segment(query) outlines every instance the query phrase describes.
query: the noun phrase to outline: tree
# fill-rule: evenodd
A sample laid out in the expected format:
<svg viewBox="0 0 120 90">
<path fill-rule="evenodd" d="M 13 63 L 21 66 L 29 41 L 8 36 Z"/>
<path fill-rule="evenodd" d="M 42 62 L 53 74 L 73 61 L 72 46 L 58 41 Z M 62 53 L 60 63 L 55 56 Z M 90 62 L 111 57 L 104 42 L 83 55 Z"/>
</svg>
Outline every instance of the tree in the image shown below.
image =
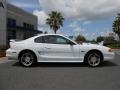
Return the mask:
<svg viewBox="0 0 120 90">
<path fill-rule="evenodd" d="M 84 42 L 86 41 L 86 38 L 84 36 L 80 35 L 78 35 L 75 40 L 77 43 Z"/>
<path fill-rule="evenodd" d="M 113 33 L 114 31 L 118 36 L 120 40 L 120 13 L 119 13 L 116 18 L 114 22 L 113 23 L 113 27 L 112 25 L 113 29 Z"/>
<path fill-rule="evenodd" d="M 98 42 L 104 41 L 105 42 L 113 42 L 114 41 L 114 37 L 108 36 L 98 36 L 96 40 Z"/>
<path fill-rule="evenodd" d="M 116 42 L 113 37 L 107 36 L 109 37 L 105 37 L 104 44 L 102 45 L 106 45 L 104 46 L 115 44 Z"/>
<path fill-rule="evenodd" d="M 49 18 L 46 19 L 46 24 L 48 24 L 49 25 L 52 30 L 53 28 L 54 33 L 56 34 L 56 33 L 61 26 L 63 26 L 63 23 L 64 19 L 61 13 L 56 11 L 52 11 L 49 15 Z"/>
<path fill-rule="evenodd" d="M 105 37 L 105 41 L 108 42 L 113 42 L 114 40 L 114 38 L 109 36 L 110 37 Z"/>
<path fill-rule="evenodd" d="M 101 36 L 98 36 L 96 40 L 98 42 L 104 41 L 105 37 Z"/>
</svg>

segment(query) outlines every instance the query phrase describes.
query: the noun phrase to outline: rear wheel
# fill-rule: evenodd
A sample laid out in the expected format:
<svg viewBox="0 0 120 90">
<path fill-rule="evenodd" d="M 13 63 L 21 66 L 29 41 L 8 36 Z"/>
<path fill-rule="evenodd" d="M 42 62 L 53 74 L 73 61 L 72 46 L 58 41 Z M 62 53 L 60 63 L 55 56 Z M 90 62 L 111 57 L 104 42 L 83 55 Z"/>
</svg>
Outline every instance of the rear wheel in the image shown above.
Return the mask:
<svg viewBox="0 0 120 90">
<path fill-rule="evenodd" d="M 102 57 L 101 53 L 94 51 L 96 52 L 93 51 L 91 52 L 90 52 L 86 55 L 85 60 L 88 65 L 92 67 L 96 67 L 100 65 L 101 64 L 103 60 L 103 55 Z"/>
<path fill-rule="evenodd" d="M 35 65 L 36 59 L 35 55 L 31 52 L 25 52 L 21 54 L 19 58 L 19 60 L 22 65 L 26 67 L 29 67 L 33 65 L 34 63 Z"/>
</svg>

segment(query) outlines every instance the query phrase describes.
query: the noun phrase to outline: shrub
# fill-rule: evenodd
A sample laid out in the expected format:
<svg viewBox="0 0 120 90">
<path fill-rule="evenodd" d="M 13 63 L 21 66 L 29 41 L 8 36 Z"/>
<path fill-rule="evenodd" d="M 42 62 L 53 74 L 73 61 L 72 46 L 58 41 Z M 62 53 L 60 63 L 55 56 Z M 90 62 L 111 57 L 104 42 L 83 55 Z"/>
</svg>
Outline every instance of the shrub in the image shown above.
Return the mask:
<svg viewBox="0 0 120 90">
<path fill-rule="evenodd" d="M 120 43 L 116 43 L 112 44 L 106 46 L 108 47 L 113 48 L 120 48 Z"/>
<path fill-rule="evenodd" d="M 80 35 L 78 35 L 75 40 L 77 43 L 84 42 L 86 41 L 86 38 L 84 36 Z"/>
</svg>

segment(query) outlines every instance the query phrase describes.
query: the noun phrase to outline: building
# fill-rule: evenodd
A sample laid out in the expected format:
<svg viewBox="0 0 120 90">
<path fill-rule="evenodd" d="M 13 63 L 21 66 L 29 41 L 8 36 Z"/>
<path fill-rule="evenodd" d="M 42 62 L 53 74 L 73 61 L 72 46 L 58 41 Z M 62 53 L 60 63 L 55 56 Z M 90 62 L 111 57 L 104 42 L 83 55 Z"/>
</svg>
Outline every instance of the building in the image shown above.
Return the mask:
<svg viewBox="0 0 120 90">
<path fill-rule="evenodd" d="M 25 11 L 13 5 L 7 3 L 6 0 L 2 0 L 0 3 L 1 3 L 0 6 L 0 45 L 2 45 L 8 43 L 10 39 L 18 39 L 22 40 L 30 37 L 42 32 L 37 30 L 38 26 L 37 27 L 38 23 L 37 25 L 38 21 L 37 16 L 33 15 L 32 14 Z"/>
<path fill-rule="evenodd" d="M 0 3 L 0 46 L 2 44 L 6 44 L 6 39 L 7 41 L 6 34 L 7 31 L 6 26 L 6 12 L 7 6 L 6 8 L 7 4 L 6 6 L 6 0 L 1 0 Z"/>
</svg>

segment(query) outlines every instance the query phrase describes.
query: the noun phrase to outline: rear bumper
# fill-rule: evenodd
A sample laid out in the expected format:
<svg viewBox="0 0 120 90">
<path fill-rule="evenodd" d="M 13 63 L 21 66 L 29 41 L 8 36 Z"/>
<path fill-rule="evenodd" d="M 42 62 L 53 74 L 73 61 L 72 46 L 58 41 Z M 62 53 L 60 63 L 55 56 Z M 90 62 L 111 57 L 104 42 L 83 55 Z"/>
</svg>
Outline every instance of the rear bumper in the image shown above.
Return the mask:
<svg viewBox="0 0 120 90">
<path fill-rule="evenodd" d="M 12 49 L 8 49 L 7 51 L 6 49 L 6 58 L 7 56 L 9 60 L 17 60 L 18 58 L 18 52 L 17 51 Z"/>
</svg>

